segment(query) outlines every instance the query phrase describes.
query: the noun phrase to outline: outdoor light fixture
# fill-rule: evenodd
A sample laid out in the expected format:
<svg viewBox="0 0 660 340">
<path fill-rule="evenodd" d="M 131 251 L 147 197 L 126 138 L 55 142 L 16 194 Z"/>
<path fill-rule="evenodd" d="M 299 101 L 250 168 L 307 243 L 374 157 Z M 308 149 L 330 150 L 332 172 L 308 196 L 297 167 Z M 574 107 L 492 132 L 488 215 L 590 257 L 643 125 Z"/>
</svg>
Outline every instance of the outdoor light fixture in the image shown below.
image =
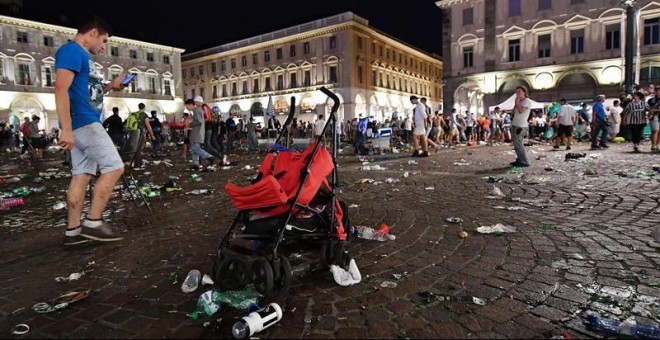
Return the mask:
<svg viewBox="0 0 660 340">
<path fill-rule="evenodd" d="M 621 5 L 625 7 L 629 7 L 634 6 L 634 5 L 637 0 L 621 0 Z"/>
</svg>

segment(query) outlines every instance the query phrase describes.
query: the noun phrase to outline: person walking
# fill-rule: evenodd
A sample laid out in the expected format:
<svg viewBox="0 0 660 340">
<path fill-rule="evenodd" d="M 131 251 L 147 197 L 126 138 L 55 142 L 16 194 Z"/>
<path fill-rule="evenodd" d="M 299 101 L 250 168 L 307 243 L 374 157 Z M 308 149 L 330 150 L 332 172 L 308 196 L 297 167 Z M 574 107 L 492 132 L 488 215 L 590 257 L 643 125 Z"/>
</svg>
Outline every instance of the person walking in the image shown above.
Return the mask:
<svg viewBox="0 0 660 340">
<path fill-rule="evenodd" d="M 573 132 L 574 126 L 577 120 L 577 115 L 573 107 L 569 104 L 565 98 L 561 98 L 560 103 L 560 108 L 557 119 L 558 128 L 557 129 L 557 138 L 555 138 L 555 144 L 552 149 L 558 150 L 560 146 L 560 143 L 565 143 L 566 147 L 566 150 L 571 150 L 571 145 L 573 137 Z"/>
<path fill-rule="evenodd" d="M 56 77 L 55 92 L 56 109 L 62 128 L 61 138 L 58 144 L 66 150 L 71 150 L 72 164 L 72 178 L 67 192 L 68 218 L 63 244 L 67 246 L 85 243 L 88 239 L 107 242 L 122 240 L 114 232 L 112 226 L 102 220 L 102 214 L 109 200 L 116 183 L 123 173 L 124 165 L 118 152 L 109 136 L 103 127 L 100 120 L 104 94 L 109 91 L 123 89 L 124 76 L 119 76 L 105 86 L 103 82 L 103 77 L 93 66 L 90 55 L 96 55 L 104 52 L 111 33 L 109 25 L 99 18 L 92 18 L 79 27 L 73 40 L 61 46 L 56 53 L 55 58 Z M 92 176 L 96 175 L 99 169 L 101 174 L 95 183 L 89 211 L 85 219 L 81 223 L 81 216 L 86 190 Z"/>
<path fill-rule="evenodd" d="M 202 108 L 203 100 L 199 95 L 195 100 L 190 99 L 186 100 L 185 104 L 186 108 L 189 112 L 193 112 L 193 118 L 190 125 L 191 129 L 189 136 L 193 163 L 192 169 L 196 171 L 200 169 L 201 166 L 200 159 L 209 161 L 209 166 L 213 164 L 214 157 L 207 152 L 202 147 L 202 143 L 204 143 L 205 126 L 205 114 Z"/>
<path fill-rule="evenodd" d="M 652 145 L 651 150 L 652 152 L 656 152 L 660 151 L 660 87 L 653 87 L 654 94 L 652 93 L 653 97 L 649 99 L 647 103 L 649 107 L 650 117 L 650 123 L 652 132 L 651 137 L 651 141 Z"/>
<path fill-rule="evenodd" d="M 633 99 L 626 107 L 622 115 L 623 115 L 622 121 L 628 126 L 631 132 L 633 144 L 633 152 L 637 153 L 641 152 L 639 146 L 643 137 L 643 131 L 647 123 L 647 114 L 649 110 L 649 107 L 647 103 L 643 101 L 644 97 L 644 93 L 639 91 L 633 93 Z"/>
<path fill-rule="evenodd" d="M 607 115 L 603 104 L 605 101 L 605 95 L 598 95 L 592 108 L 593 114 L 594 133 L 592 135 L 591 150 L 597 150 L 609 147 L 606 145 L 608 134 L 608 126 Z"/>
<path fill-rule="evenodd" d="M 419 101 L 417 97 L 413 95 L 409 98 L 414 107 L 414 120 L 413 143 L 413 152 L 412 157 L 429 157 L 428 151 L 427 132 L 428 119 L 426 107 L 423 103 Z M 422 150 L 419 150 L 420 146 Z"/>
<path fill-rule="evenodd" d="M 621 114 L 623 110 L 620 104 L 619 100 L 614 100 L 613 105 L 610 109 L 610 124 L 609 128 L 611 136 L 611 140 L 614 141 L 620 131 L 621 119 Z"/>
<path fill-rule="evenodd" d="M 517 158 L 515 161 L 510 163 L 512 166 L 519 167 L 528 167 L 529 165 L 524 145 L 524 138 L 528 131 L 528 123 L 531 107 L 531 103 L 528 97 L 527 89 L 521 86 L 518 86 L 515 91 L 516 96 L 515 99 L 515 103 L 513 111 L 514 114 L 512 120 L 513 142 Z"/>
<path fill-rule="evenodd" d="M 25 118 L 24 116 L 24 122 L 20 125 L 20 129 L 19 129 L 22 135 L 22 143 L 23 143 L 20 154 L 23 155 L 27 150 L 31 148 L 30 145 L 29 138 L 30 140 L 30 133 L 29 128 L 30 122 L 30 118 L 26 116 Z"/>
<path fill-rule="evenodd" d="M 112 109 L 113 113 L 110 117 L 106 118 L 103 123 L 103 127 L 107 130 L 110 137 L 113 142 L 116 146 L 123 147 L 124 145 L 124 128 L 121 117 L 119 115 L 119 107 L 113 107 Z"/>
<path fill-rule="evenodd" d="M 161 146 L 162 140 L 161 132 L 162 134 L 162 124 L 157 116 L 157 111 L 153 110 L 149 113 L 152 115 L 148 119 L 149 124 L 152 130 L 152 133 L 154 137 L 152 145 L 152 157 L 156 160 Z"/>
</svg>

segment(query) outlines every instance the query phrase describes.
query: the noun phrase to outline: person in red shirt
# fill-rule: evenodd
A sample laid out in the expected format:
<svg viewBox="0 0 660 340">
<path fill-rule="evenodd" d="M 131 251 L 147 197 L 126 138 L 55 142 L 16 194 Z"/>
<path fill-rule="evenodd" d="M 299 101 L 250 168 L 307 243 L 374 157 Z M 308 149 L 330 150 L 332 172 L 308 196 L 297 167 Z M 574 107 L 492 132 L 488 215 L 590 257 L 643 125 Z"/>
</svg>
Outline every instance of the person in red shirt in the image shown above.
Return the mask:
<svg viewBox="0 0 660 340">
<path fill-rule="evenodd" d="M 27 150 L 30 146 L 29 145 L 30 132 L 29 131 L 30 120 L 28 116 L 24 117 L 24 122 L 21 124 L 20 129 L 21 134 L 22 132 L 23 138 L 22 136 L 23 145 L 21 151 L 21 155 L 23 155 Z"/>
</svg>

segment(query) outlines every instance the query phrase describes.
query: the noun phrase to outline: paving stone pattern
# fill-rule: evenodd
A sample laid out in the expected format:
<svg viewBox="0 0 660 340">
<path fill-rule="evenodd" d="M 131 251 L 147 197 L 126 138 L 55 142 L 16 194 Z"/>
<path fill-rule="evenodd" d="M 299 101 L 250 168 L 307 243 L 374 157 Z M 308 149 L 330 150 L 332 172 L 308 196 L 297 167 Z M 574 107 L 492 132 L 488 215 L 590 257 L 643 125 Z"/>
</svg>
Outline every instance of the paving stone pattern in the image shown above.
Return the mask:
<svg viewBox="0 0 660 340">
<path fill-rule="evenodd" d="M 626 145 L 615 145 L 608 151 L 591 152 L 579 162 L 564 162 L 565 151 L 553 152 L 546 145 L 527 148 L 532 166 L 515 175 L 507 165 L 514 158 L 511 146 L 443 149 L 410 165 L 408 154 L 388 154 L 360 158 L 344 153 L 340 158 L 341 199 L 359 207 L 349 209 L 352 225 L 376 226 L 386 222 L 397 240 L 385 242 L 356 239 L 351 248 L 364 281 L 352 287 L 338 287 L 328 271 L 314 271 L 296 280 L 289 294 L 273 299 L 284 307 L 283 321 L 256 336 L 266 338 L 546 338 L 566 332 L 573 337 L 605 337 L 583 326 L 583 312 L 592 310 L 620 320 L 635 314 L 640 320 L 660 316 L 660 252 L 650 233 L 660 222 L 658 179 L 642 175 L 660 161 L 658 154 L 632 154 Z M 232 157 L 238 163 L 229 170 L 200 174 L 202 182 L 189 181 L 185 162 L 176 154 L 173 168 L 150 164 L 138 176 L 141 182 L 166 183 L 169 175 L 179 175 L 183 190 L 152 199 L 154 214 L 116 197 L 106 215 L 125 238 L 122 242 L 65 249 L 60 245 L 66 213 L 50 207 L 64 198 L 68 179 L 46 179 L 46 193 L 30 195 L 24 208 L 1 215 L 0 264 L 0 334 L 4 337 L 44 338 L 209 338 L 230 337 L 230 327 L 243 312 L 224 307 L 217 315 L 194 320 L 188 316 L 205 287 L 189 295 L 181 292 L 180 283 L 191 268 L 209 272 L 218 243 L 236 213 L 223 189 L 228 180 L 246 185 L 263 157 L 252 154 Z M 1 155 L 0 175 L 23 172 L 29 175 L 20 183 L 0 186 L 1 191 L 30 183 L 36 174 L 60 164 L 53 153 L 47 161 L 37 163 Z M 72 290 L 91 289 L 90 297 L 55 313 L 37 314 L 30 307 Z M 477 233 L 476 227 L 497 223 L 515 226 L 518 232 L 500 235 Z M 56 282 L 53 278 L 84 270 L 88 272 L 75 282 Z M 442 301 L 441 296 L 481 298 L 485 306 L 466 301 Z M 30 325 L 30 332 L 22 336 L 11 335 L 11 326 L 22 323 Z M 216 188 L 214 195 L 193 196 L 183 193 L 196 188 Z M 502 199 L 488 199 L 495 184 L 506 196 Z M 362 171 L 363 162 L 384 167 L 385 171 Z M 462 225 L 445 222 L 448 217 L 462 217 Z M 396 288 L 380 288 L 382 281 L 396 282 Z M 578 153 L 589 146 L 583 143 L 575 148 Z M 386 178 L 398 179 L 398 183 L 386 184 Z M 524 210 L 500 209 L 521 206 Z M 365 178 L 376 182 L 359 184 Z M 466 230 L 468 238 L 457 236 Z"/>
</svg>

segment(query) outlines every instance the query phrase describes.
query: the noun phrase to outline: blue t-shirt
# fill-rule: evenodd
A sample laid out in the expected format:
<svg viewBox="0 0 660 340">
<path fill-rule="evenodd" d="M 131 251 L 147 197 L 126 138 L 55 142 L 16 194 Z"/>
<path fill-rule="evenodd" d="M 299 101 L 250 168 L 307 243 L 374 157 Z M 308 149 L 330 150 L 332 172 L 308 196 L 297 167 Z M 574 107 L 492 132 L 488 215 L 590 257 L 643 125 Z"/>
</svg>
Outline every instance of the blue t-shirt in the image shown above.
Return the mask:
<svg viewBox="0 0 660 340">
<path fill-rule="evenodd" d="M 596 102 L 593 106 L 593 111 L 595 112 L 596 120 L 597 123 L 601 123 L 606 121 L 606 112 L 601 102 Z"/>
<path fill-rule="evenodd" d="M 66 69 L 75 73 L 73 81 L 68 91 L 70 102 L 70 107 L 72 123 L 72 129 L 74 130 L 92 123 L 101 122 L 101 118 L 104 94 L 103 89 L 103 76 L 94 66 L 88 51 L 84 50 L 77 42 L 71 41 L 58 49 L 55 58 L 55 69 Z"/>
</svg>

